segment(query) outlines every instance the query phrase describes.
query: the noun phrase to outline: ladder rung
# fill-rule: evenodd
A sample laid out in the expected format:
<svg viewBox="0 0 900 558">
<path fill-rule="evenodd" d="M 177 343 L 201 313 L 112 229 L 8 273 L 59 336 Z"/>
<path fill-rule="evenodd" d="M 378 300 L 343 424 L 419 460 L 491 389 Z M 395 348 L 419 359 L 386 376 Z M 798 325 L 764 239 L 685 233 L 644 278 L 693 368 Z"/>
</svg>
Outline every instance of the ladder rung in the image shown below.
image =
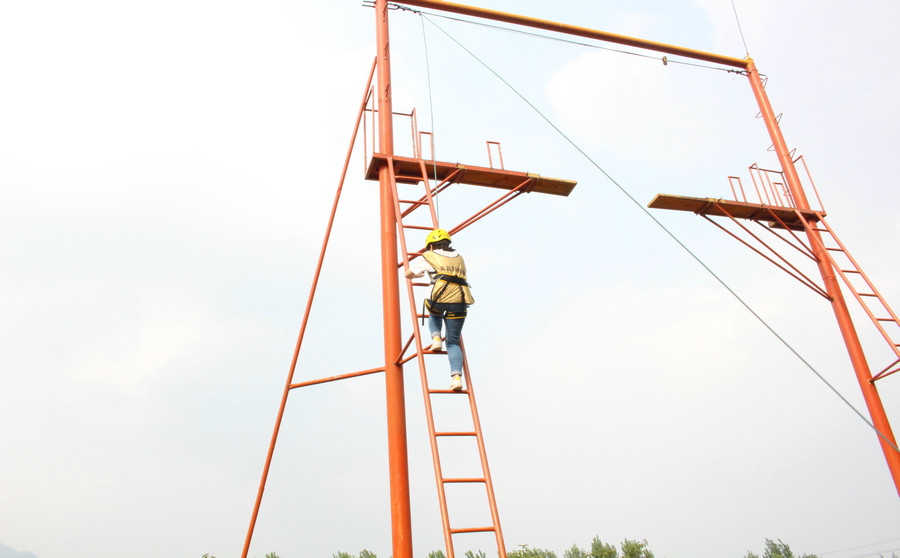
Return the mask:
<svg viewBox="0 0 900 558">
<path fill-rule="evenodd" d="M 428 283 L 414 282 L 411 284 L 414 286 L 429 286 L 432 284 Z"/>
<path fill-rule="evenodd" d="M 426 201 L 414 200 L 397 200 L 401 203 L 403 203 L 415 205 L 425 205 L 429 203 Z"/>
<path fill-rule="evenodd" d="M 430 226 L 410 225 L 405 225 L 404 223 L 403 228 L 415 229 L 420 230 L 426 230 L 430 231 L 434 228 Z"/>
<path fill-rule="evenodd" d="M 429 389 L 428 392 L 430 394 L 467 394 L 468 392 L 465 388 L 459 391 L 455 391 L 450 389 Z M 434 354 L 439 354 L 438 352 Z M 446 351 L 441 351 L 444 352 Z"/>
<path fill-rule="evenodd" d="M 812 230 L 820 232 L 828 232 L 828 229 L 821 228 L 817 228 L 813 227 Z"/>
<path fill-rule="evenodd" d="M 892 318 L 876 318 L 877 321 L 882 322 L 894 322 L 896 321 Z"/>
<path fill-rule="evenodd" d="M 495 528 L 493 526 L 489 527 L 480 527 L 470 528 L 454 529 L 450 529 L 451 534 L 465 533 L 484 532 L 494 532 Z"/>
<path fill-rule="evenodd" d="M 850 270 L 842 269 L 841 271 L 844 273 L 853 273 L 860 274 L 861 272 L 857 270 Z"/>
<path fill-rule="evenodd" d="M 487 481 L 483 478 L 444 478 L 443 481 L 445 483 L 484 483 Z"/>
<path fill-rule="evenodd" d="M 476 436 L 476 432 L 472 431 L 449 431 L 445 432 L 435 432 L 435 436 Z"/>
<path fill-rule="evenodd" d="M 840 252 L 844 250 L 840 248 L 826 247 L 826 250 L 831 251 Z"/>
<path fill-rule="evenodd" d="M 861 296 L 864 296 L 869 297 L 878 298 L 878 295 L 873 293 L 857 293 Z"/>
</svg>

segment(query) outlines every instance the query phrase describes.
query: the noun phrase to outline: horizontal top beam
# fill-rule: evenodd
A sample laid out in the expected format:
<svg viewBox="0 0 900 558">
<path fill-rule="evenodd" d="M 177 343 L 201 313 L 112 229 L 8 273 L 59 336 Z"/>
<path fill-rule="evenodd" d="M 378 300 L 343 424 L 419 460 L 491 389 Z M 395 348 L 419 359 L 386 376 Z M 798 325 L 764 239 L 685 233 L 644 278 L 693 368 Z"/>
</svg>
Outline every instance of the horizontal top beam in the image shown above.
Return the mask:
<svg viewBox="0 0 900 558">
<path fill-rule="evenodd" d="M 743 59 L 676 46 L 572 25 L 471 6 L 438 0 L 402 0 L 395 3 L 448 12 L 498 21 L 572 35 L 665 53 L 746 70 L 752 59 Z"/>
</svg>

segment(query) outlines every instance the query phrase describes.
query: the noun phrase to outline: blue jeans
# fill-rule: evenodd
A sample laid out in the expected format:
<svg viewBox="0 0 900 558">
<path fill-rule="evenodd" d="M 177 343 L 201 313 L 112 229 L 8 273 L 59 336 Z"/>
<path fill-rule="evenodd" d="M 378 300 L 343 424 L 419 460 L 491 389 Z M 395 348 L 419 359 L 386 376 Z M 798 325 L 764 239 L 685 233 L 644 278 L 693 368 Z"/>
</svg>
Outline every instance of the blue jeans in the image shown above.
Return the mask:
<svg viewBox="0 0 900 558">
<path fill-rule="evenodd" d="M 460 344 L 461 332 L 465 321 L 465 317 L 455 318 L 447 318 L 446 313 L 438 314 L 431 313 L 429 317 L 429 329 L 433 337 L 441 335 L 442 322 L 445 327 L 446 333 L 446 347 L 450 364 L 451 371 L 451 375 L 462 374 L 463 362 L 463 356 Z"/>
</svg>

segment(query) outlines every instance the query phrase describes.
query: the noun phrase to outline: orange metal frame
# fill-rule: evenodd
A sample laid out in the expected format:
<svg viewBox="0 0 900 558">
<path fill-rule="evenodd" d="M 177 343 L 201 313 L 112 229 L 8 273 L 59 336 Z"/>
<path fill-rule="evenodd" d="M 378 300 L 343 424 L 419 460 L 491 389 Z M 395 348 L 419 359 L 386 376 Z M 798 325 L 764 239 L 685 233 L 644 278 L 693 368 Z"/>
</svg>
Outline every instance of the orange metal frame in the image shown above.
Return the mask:
<svg viewBox="0 0 900 558">
<path fill-rule="evenodd" d="M 411 518 L 402 363 L 398 357 L 402 352 L 398 266 L 398 221 L 391 188 L 394 143 L 392 118 L 379 118 L 378 137 L 382 159 L 376 169 L 380 187 L 380 231 L 382 262 L 384 342 L 384 367 L 298 384 L 293 383 L 294 372 L 349 160 L 370 93 L 372 78 L 377 70 L 377 87 L 374 91 L 378 113 L 393 116 L 388 15 L 388 0 L 375 0 L 376 59 L 370 74 L 336 195 L 278 415 L 242 555 L 247 556 L 288 394 L 292 388 L 383 371 L 386 385 L 393 556 L 397 558 L 412 558 Z M 460 14 L 660 52 L 740 69 L 748 78 L 787 182 L 787 192 L 798 211 L 797 216 L 805 220 L 810 209 L 802 184 L 753 60 L 736 58 L 545 20 L 437 0 L 404 0 L 402 4 Z M 896 443 L 834 271 L 817 230 L 804 222 L 804 227 L 849 354 L 896 487 L 900 493 L 900 453 L 895 449 Z M 526 189 L 534 180 L 525 176 L 521 183 L 500 201 L 490 205 L 451 232 L 461 229 L 501 206 Z M 450 186 L 446 178 L 441 187 Z"/>
<path fill-rule="evenodd" d="M 457 534 L 483 532 L 495 532 L 499 558 L 507 557 L 486 454 L 464 342 L 460 340 L 463 351 L 463 370 L 466 388 L 460 392 L 467 395 L 472 419 L 473 431 L 436 431 L 431 394 L 457 394 L 453 390 L 429 388 L 420 328 L 414 327 L 413 332 L 397 359 L 402 364 L 414 358 L 418 360 L 436 483 L 448 558 L 455 558 L 455 553 L 452 535 Z M 394 158 L 385 158 L 393 178 L 395 215 L 401 230 L 407 229 L 416 230 L 438 228 L 438 222 L 434 206 L 434 198 L 439 190 L 445 189 L 449 184 L 447 180 L 435 186 L 432 190 L 424 161 L 419 158 L 420 181 L 425 185 L 425 195 L 416 200 L 401 200 L 397 189 L 398 177 Z M 491 526 L 456 528 L 451 527 L 447 503 L 445 483 L 485 483 L 491 518 Z M 439 456 L 438 441 L 438 437 L 465 437 L 474 436 L 478 447 L 483 476 L 479 478 L 467 477 L 445 477 Z M 402 219 L 423 205 L 430 207 L 431 226 L 406 225 Z M 523 192 L 527 181 L 513 188 L 475 216 L 485 216 Z M 413 287 L 429 287 L 430 283 L 419 283 L 407 278 L 408 303 L 413 323 L 426 316 L 417 314 Z M 405 235 L 401 233 L 399 237 L 401 250 L 404 257 L 400 265 L 407 269 L 409 261 L 421 254 L 422 250 L 415 252 L 408 249 Z M 478 219 L 470 218 L 453 229 L 453 235 Z M 417 349 L 414 356 L 403 357 L 414 342 Z M 462 180 L 463 173 L 453 172 L 448 180 Z M 414 177 L 400 175 L 411 183 Z M 404 211 L 401 207 L 402 202 L 410 207 Z M 433 171 L 437 175 L 436 162 Z"/>
<path fill-rule="evenodd" d="M 811 210 L 797 171 L 754 61 L 750 58 L 740 59 L 566 24 L 437 0 L 403 0 L 402 4 L 444 11 L 594 39 L 723 65 L 740 69 L 748 78 L 788 186 L 787 192 L 796 208 L 802 212 Z M 897 444 L 883 406 L 834 270 L 817 229 L 806 226 L 806 230 L 821 276 L 871 418 L 879 434 L 879 440 L 898 494 L 900 494 L 900 453 L 896 448 Z"/>
</svg>

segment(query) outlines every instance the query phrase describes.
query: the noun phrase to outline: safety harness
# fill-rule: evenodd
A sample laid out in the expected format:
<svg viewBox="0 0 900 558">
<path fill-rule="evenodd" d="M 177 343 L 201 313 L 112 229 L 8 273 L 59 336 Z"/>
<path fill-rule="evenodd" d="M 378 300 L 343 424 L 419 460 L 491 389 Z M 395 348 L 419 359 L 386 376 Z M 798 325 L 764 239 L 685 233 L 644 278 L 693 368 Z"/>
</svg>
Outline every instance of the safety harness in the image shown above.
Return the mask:
<svg viewBox="0 0 900 558">
<path fill-rule="evenodd" d="M 447 273 L 435 273 L 431 278 L 432 290 L 431 297 L 423 300 L 423 324 L 425 311 L 431 314 L 442 314 L 448 319 L 464 319 L 467 314 L 467 307 L 472 304 L 474 300 L 469 290 L 470 286 L 465 277 L 465 265 L 460 255 L 451 258 L 430 252 L 422 255 L 431 266 L 437 271 L 448 269 L 458 270 L 461 276 Z M 455 292 L 447 292 L 451 285 L 455 286 Z M 453 262 L 459 266 L 449 266 L 450 260 L 458 260 Z M 447 302 L 448 298 L 454 302 Z M 443 299 L 445 302 L 437 302 Z"/>
</svg>

